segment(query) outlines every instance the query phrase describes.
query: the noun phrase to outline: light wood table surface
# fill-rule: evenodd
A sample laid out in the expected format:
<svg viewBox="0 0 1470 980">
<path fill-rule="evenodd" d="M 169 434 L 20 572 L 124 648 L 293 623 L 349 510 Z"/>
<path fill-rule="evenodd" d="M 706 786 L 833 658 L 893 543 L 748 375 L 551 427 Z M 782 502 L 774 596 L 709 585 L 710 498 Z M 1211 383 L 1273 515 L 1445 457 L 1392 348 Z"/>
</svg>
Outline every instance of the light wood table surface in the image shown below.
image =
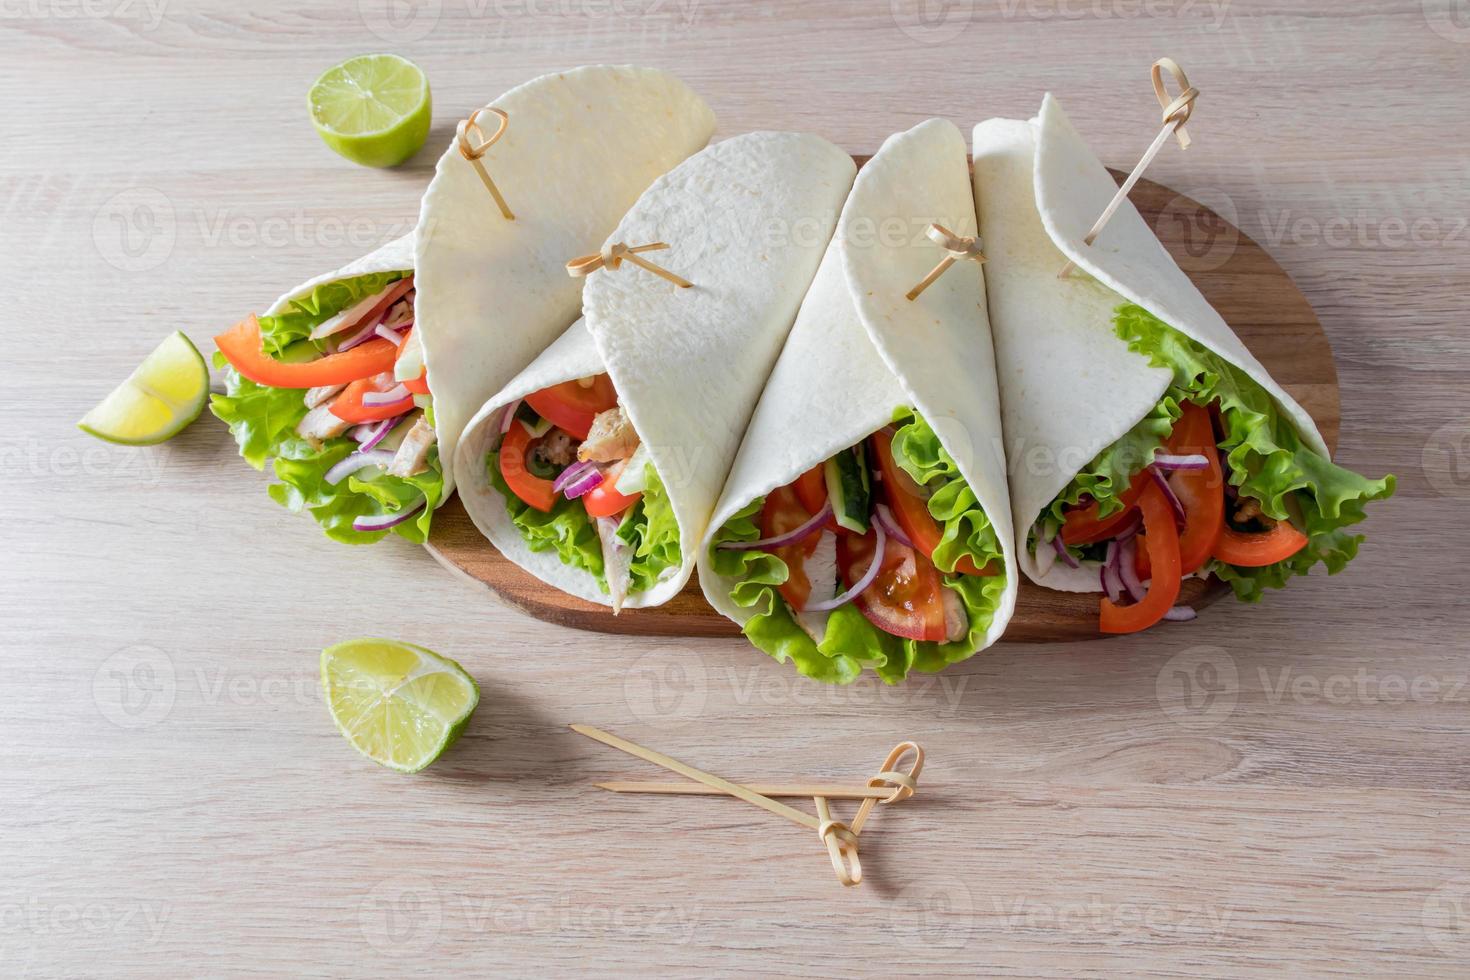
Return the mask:
<svg viewBox="0 0 1470 980">
<path fill-rule="evenodd" d="M 0 461 L 6 510 L 0 558 L 0 976 L 764 974 L 777 975 L 1460 975 L 1470 970 L 1470 739 L 1466 520 L 1470 493 L 1470 158 L 1470 11 L 1451 0 L 1298 4 L 1180 0 L 720 0 L 418 0 L 299 4 L 158 0 L 0 0 L 0 264 L 9 278 L 0 366 Z M 199 342 L 293 284 L 410 229 L 433 162 L 459 114 L 534 74 L 582 63 L 633 62 L 674 69 L 714 105 L 723 137 L 758 128 L 812 129 L 857 153 L 933 114 L 970 126 L 985 115 L 1029 116 L 1051 88 L 1108 164 L 1128 168 L 1157 125 L 1146 69 L 1162 53 L 1178 58 L 1202 92 L 1187 155 L 1167 147 L 1149 175 L 1219 209 L 1270 250 L 1309 295 L 1334 345 L 1342 380 L 1342 462 L 1400 478 L 1398 496 L 1372 509 L 1364 554 L 1339 578 L 1302 580 L 1255 608 L 1222 601 L 1194 623 L 1108 643 L 997 648 L 941 675 L 896 688 L 815 686 L 740 642 L 616 639 L 549 627 L 497 606 L 409 544 L 340 547 L 272 503 L 212 417 L 157 450 L 114 449 L 80 435 L 72 423 L 166 333 L 181 327 Z M 424 776 L 398 776 L 358 758 L 330 725 L 314 677 L 321 647 L 357 635 L 402 636 L 459 659 L 482 683 L 484 700 L 462 743 Z M 816 837 L 734 800 L 605 796 L 595 779 L 662 777 L 564 729 L 574 720 L 604 727 L 736 780 L 863 779 L 898 739 L 919 739 L 931 755 L 916 799 L 877 814 L 863 840 L 867 884 L 839 889 Z M 319 144 L 303 105 L 314 76 L 342 58 L 374 49 L 411 56 L 432 78 L 437 112 L 431 145 L 401 171 L 353 168 Z"/>
</svg>

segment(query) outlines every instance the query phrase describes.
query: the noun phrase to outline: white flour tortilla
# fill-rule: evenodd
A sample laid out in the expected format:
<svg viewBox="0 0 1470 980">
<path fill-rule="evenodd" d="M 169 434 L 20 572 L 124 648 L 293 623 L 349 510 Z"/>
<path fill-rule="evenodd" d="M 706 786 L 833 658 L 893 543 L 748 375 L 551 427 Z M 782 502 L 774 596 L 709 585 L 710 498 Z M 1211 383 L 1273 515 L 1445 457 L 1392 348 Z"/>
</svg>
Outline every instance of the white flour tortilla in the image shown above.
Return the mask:
<svg viewBox="0 0 1470 980">
<path fill-rule="evenodd" d="M 290 309 L 293 300 L 309 296 L 314 289 L 323 284 L 345 280 L 367 275 L 390 272 L 408 272 L 413 270 L 414 250 L 413 237 L 411 233 L 387 243 L 367 255 L 353 261 L 335 271 L 313 278 L 282 295 L 261 315 L 268 316 L 278 315 Z"/>
<path fill-rule="evenodd" d="M 416 334 L 422 341 L 435 410 L 442 459 L 451 460 L 461 431 L 472 414 L 561 334 L 578 317 L 583 281 L 567 277 L 563 263 L 598 246 L 653 180 L 705 145 L 715 129 L 713 111 L 682 82 L 666 72 L 644 68 L 596 66 L 542 76 L 511 90 L 492 103 L 510 117 L 505 135 L 481 158 L 517 219 L 505 221 L 474 168 L 451 142 L 423 199 L 416 246 Z M 495 117 L 481 114 L 486 136 L 494 132 Z M 446 472 L 446 492 L 453 488 L 453 472 Z"/>
<path fill-rule="evenodd" d="M 1274 381 L 1170 257 L 1131 202 L 1124 202 L 1092 247 L 1082 241 L 1117 189 L 1117 183 L 1092 153 L 1050 93 L 1031 121 L 991 119 L 974 129 L 974 184 L 981 232 L 986 244 L 989 296 L 1007 446 L 1011 462 L 1010 487 L 1019 562 L 1029 578 L 1048 587 L 1068 591 L 1102 591 L 1095 568 L 1071 569 L 1044 554 L 1041 564 L 1025 548 L 1029 530 L 1046 507 L 1097 454 L 1125 434 L 1151 410 L 1171 382 L 1171 371 L 1152 367 L 1113 333 L 1113 311 L 1125 302 L 1133 302 L 1242 369 L 1270 393 L 1310 447 L 1326 456 L 1328 451 L 1310 416 Z M 1060 281 L 1056 275 L 1069 257 L 1082 271 Z"/>
<path fill-rule="evenodd" d="M 607 371 L 669 495 L 680 531 L 682 566 L 654 588 L 628 596 L 628 608 L 660 605 L 678 592 L 692 574 L 698 545 L 756 403 L 819 264 L 856 171 L 850 156 L 823 139 L 806 134 L 759 132 L 714 144 L 653 183 L 607 241 L 638 245 L 664 240 L 671 248 L 647 254 L 647 258 L 695 283 L 685 290 L 630 264 L 590 275 L 584 295 L 585 316 L 518 377 L 483 405 L 469 425 L 456 453 L 462 501 L 478 527 L 507 557 L 553 587 L 603 605 L 611 604 L 592 575 L 564 564 L 554 552 L 531 552 L 485 473 L 485 455 L 498 441 L 500 413 L 512 401 L 550 385 Z"/>
<path fill-rule="evenodd" d="M 930 422 L 995 526 L 1005 558 L 1008 587 L 984 641 L 986 647 L 1000 637 L 1013 613 L 1017 587 L 995 376 L 981 268 L 963 260 L 911 303 L 904 296 L 945 254 L 922 233 L 932 220 L 960 235 L 973 235 L 975 218 L 963 136 L 951 122 L 932 120 L 892 137 L 860 171 L 830 247 L 765 390 L 699 552 L 701 585 L 712 606 L 742 626 L 751 613 L 729 598 L 734 581 L 716 574 L 708 561 L 712 535 L 745 506 L 890 423 L 897 408 L 913 406 Z"/>
</svg>

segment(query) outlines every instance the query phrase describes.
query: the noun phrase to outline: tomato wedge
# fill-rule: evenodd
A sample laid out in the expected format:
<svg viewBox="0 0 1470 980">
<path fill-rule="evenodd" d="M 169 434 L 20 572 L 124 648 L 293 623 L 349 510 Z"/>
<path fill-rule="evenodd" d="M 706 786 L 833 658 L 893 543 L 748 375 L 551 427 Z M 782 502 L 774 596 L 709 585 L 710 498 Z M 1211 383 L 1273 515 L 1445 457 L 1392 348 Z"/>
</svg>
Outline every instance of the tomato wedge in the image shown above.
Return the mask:
<svg viewBox="0 0 1470 980">
<path fill-rule="evenodd" d="M 880 432 L 871 437 L 871 444 L 879 465 L 886 500 L 900 528 L 922 555 L 932 561 L 934 551 L 942 538 L 943 531 L 928 510 L 926 497 L 922 489 L 897 463 L 891 448 L 892 434 Z M 1000 570 L 992 562 L 983 570 L 976 567 L 974 560 L 968 555 L 961 555 L 953 571 L 960 574 L 977 575 L 994 575 Z"/>
<path fill-rule="evenodd" d="M 814 553 L 821 532 L 815 532 L 796 544 L 768 549 L 785 563 L 788 569 L 788 579 L 778 586 L 778 591 L 794 611 L 801 611 L 810 599 L 811 585 L 805 569 L 805 558 Z M 773 537 L 792 531 L 810 519 L 813 514 L 803 506 L 794 484 L 777 488 L 767 495 L 760 516 L 760 537 L 765 538 Z"/>
<path fill-rule="evenodd" d="M 1224 526 L 1214 550 L 1214 557 L 1228 564 L 1243 567 L 1262 567 L 1287 559 L 1302 550 L 1308 543 L 1308 537 L 1287 521 L 1276 522 L 1272 530 L 1255 533 L 1238 531 L 1228 526 Z"/>
<path fill-rule="evenodd" d="M 213 339 L 219 350 L 241 375 L 259 384 L 279 388 L 305 389 L 321 386 L 346 384 L 391 370 L 399 349 L 391 342 L 381 338 L 374 338 L 348 351 L 324 356 L 312 361 L 289 363 L 278 361 L 263 352 L 258 318 L 252 315 Z"/>
<path fill-rule="evenodd" d="M 372 406 L 364 404 L 363 398 L 366 393 L 389 391 L 397 385 L 389 372 L 353 382 L 329 405 L 329 412 L 344 421 L 356 423 L 379 421 L 395 417 L 411 409 L 414 405 L 411 394 L 400 400 L 386 405 Z"/>
<path fill-rule="evenodd" d="M 809 516 L 815 514 L 825 506 L 827 499 L 823 464 L 819 464 L 797 478 L 792 486 L 801 504 L 807 511 Z"/>
<path fill-rule="evenodd" d="M 1061 532 L 1063 543 L 1067 545 L 1082 545 L 1095 543 L 1112 537 L 1129 516 L 1143 489 L 1152 479 L 1145 469 L 1135 476 L 1129 486 L 1117 497 L 1123 504 L 1122 510 L 1105 518 L 1098 518 L 1099 504 L 1094 501 L 1085 506 L 1073 508 L 1066 513 Z"/>
<path fill-rule="evenodd" d="M 1100 603 L 1100 631 L 1106 634 L 1125 634 L 1141 631 L 1157 623 L 1175 605 L 1181 586 L 1179 540 L 1173 509 L 1161 489 L 1151 479 L 1139 496 L 1137 505 L 1142 513 L 1151 568 L 1154 572 L 1146 596 L 1140 601 L 1130 606 L 1118 606 L 1105 597 Z"/>
<path fill-rule="evenodd" d="M 584 385 L 581 379 L 561 383 L 525 396 L 525 401 L 541 416 L 564 430 L 578 440 L 586 440 L 595 415 L 617 406 L 617 394 L 609 376 L 604 373 L 592 377 L 590 385 Z"/>
<path fill-rule="evenodd" d="M 625 495 L 616 490 L 616 483 L 624 471 L 626 461 L 609 468 L 605 473 L 602 483 L 581 497 L 587 513 L 593 518 L 610 517 L 621 513 L 636 503 L 641 497 L 641 493 Z"/>
<path fill-rule="evenodd" d="M 875 626 L 891 635 L 922 641 L 943 642 L 947 636 L 939 572 L 931 561 L 913 549 L 887 537 L 878 575 L 865 591 L 853 600 L 862 614 Z M 865 535 L 850 534 L 837 538 L 837 566 L 847 589 L 851 588 L 869 570 L 876 548 L 876 534 L 871 530 Z"/>
<path fill-rule="evenodd" d="M 532 437 L 520 422 L 513 422 L 503 438 L 499 456 L 499 463 L 502 475 L 511 491 L 526 504 L 541 512 L 550 512 L 555 503 L 557 495 L 553 488 L 553 481 L 539 478 L 528 470 L 526 460 Z"/>
</svg>

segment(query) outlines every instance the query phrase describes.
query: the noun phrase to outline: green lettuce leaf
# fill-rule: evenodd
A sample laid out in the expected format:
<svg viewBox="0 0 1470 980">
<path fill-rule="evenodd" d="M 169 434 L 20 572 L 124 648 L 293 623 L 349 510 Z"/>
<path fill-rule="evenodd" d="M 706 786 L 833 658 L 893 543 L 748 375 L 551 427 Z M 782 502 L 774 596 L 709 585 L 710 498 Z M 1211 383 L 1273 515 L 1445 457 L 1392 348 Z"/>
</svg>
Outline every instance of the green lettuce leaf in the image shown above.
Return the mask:
<svg viewBox="0 0 1470 980">
<path fill-rule="evenodd" d="M 383 290 L 390 284 L 409 275 L 407 271 L 391 271 L 324 283 L 314 288 L 310 294 L 292 299 L 288 309 L 277 315 L 259 317 L 263 351 L 277 358 L 292 344 L 307 338 L 312 329 L 338 313 Z"/>
<path fill-rule="evenodd" d="M 1364 504 L 1391 496 L 1396 485 L 1393 475 L 1373 481 L 1341 467 L 1304 445 L 1293 423 L 1280 412 L 1270 395 L 1243 371 L 1134 304 L 1124 304 L 1115 312 L 1115 331 L 1131 350 L 1148 358 L 1153 365 L 1171 370 L 1175 376 L 1156 409 L 1127 436 L 1136 464 L 1130 469 L 1105 460 L 1118 446 L 1103 452 L 1047 510 L 1048 523 L 1060 524 L 1062 504 L 1075 502 L 1082 492 L 1106 501 L 1103 514 L 1118 510 L 1116 495 L 1152 458 L 1152 452 L 1167 435 L 1185 400 L 1204 406 L 1219 400 L 1224 437 L 1219 444 L 1230 467 L 1230 479 L 1240 495 L 1256 500 L 1264 513 L 1276 521 L 1291 519 L 1309 536 L 1308 546 L 1291 559 L 1261 568 L 1240 568 L 1213 561 L 1209 569 L 1231 584 L 1240 599 L 1257 602 L 1266 588 L 1279 588 L 1295 575 L 1303 575 L 1320 562 L 1334 575 L 1355 556 L 1363 537 L 1344 533 L 1342 529 L 1364 520 Z"/>
<path fill-rule="evenodd" d="M 896 684 L 912 671 L 931 673 L 973 655 L 990 627 L 1006 587 L 1006 575 L 978 576 L 950 574 L 961 555 L 969 555 L 979 568 L 1003 558 L 993 526 L 930 425 L 910 408 L 895 413 L 894 455 L 898 465 L 931 491 L 928 510 L 944 528 L 934 556 L 946 586 L 958 592 L 969 618 L 967 638 L 951 643 L 924 642 L 896 637 L 877 628 L 851 602 L 831 612 L 820 645 L 801 629 L 777 588 L 790 574 L 784 560 L 761 550 L 719 550 L 719 543 L 759 539 L 759 516 L 765 498 L 757 499 L 737 513 L 714 535 L 710 553 L 713 570 L 733 580 L 731 600 L 752 612 L 742 631 L 753 644 L 781 662 L 791 661 L 801 674 L 823 682 L 845 684 L 853 681 L 869 666 L 887 683 Z"/>
<path fill-rule="evenodd" d="M 530 507 L 510 490 L 501 473 L 496 450 L 486 456 L 487 473 L 492 486 L 504 497 L 511 521 L 533 552 L 555 551 L 562 561 L 594 576 L 602 593 L 608 593 L 601 544 L 594 522 L 579 499 L 568 499 L 559 495 L 550 513 Z M 678 567 L 682 562 L 679 533 L 670 498 L 654 467 L 649 463 L 646 486 L 639 501 L 627 511 L 616 533 L 635 550 L 630 566 L 630 595 L 650 589 L 668 569 Z"/>
</svg>

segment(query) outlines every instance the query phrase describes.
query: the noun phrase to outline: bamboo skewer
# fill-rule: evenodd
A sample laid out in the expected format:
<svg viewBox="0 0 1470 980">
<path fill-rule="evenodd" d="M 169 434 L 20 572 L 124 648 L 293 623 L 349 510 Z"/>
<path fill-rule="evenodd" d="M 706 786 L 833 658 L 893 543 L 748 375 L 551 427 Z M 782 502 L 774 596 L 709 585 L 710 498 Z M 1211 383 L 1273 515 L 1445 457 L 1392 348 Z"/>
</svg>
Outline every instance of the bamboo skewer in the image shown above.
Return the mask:
<svg viewBox="0 0 1470 980">
<path fill-rule="evenodd" d="M 584 277 L 602 268 L 613 270 L 619 269 L 623 261 L 628 261 L 682 288 L 691 288 L 693 284 L 682 277 L 642 257 L 639 253 L 670 248 L 667 243 L 656 242 L 640 246 L 630 247 L 623 243 L 606 244 L 600 252 L 574 258 L 566 263 L 568 274 L 573 277 Z"/>
<path fill-rule="evenodd" d="M 1162 109 L 1162 128 L 1085 237 L 1084 244 L 1090 247 L 1121 205 L 1171 134 L 1176 137 L 1182 150 L 1189 148 L 1191 140 L 1184 125 L 1190 117 L 1194 102 L 1200 94 L 1198 89 L 1191 86 L 1181 67 L 1169 57 L 1157 59 L 1151 69 L 1151 78 L 1155 94 Z M 1170 100 L 1163 81 L 1163 71 L 1168 71 L 1180 88 L 1180 95 Z M 1065 278 L 1077 266 L 1069 259 L 1058 274 L 1058 278 Z"/>
<path fill-rule="evenodd" d="M 971 259 L 979 263 L 985 263 L 986 259 L 978 236 L 958 236 L 940 224 L 932 223 L 926 230 L 926 235 L 933 241 L 945 249 L 947 253 L 926 276 L 906 294 L 906 300 L 913 301 L 935 282 L 953 265 L 961 259 Z"/>
<path fill-rule="evenodd" d="M 744 784 L 745 788 L 766 797 L 777 798 L 813 798 L 817 796 L 839 800 L 855 800 L 874 799 L 880 802 L 893 795 L 893 790 L 883 787 L 855 787 L 819 784 Z M 594 784 L 598 788 L 619 793 L 678 795 L 728 795 L 722 790 L 702 784 L 689 784 L 657 782 L 613 781 Z"/>
<path fill-rule="evenodd" d="M 456 138 L 458 149 L 463 158 L 471 163 L 505 219 L 515 221 L 515 216 L 482 162 L 482 158 L 491 146 L 501 138 L 508 126 L 508 116 L 504 111 L 494 107 L 484 107 L 474 111 L 468 119 L 460 121 L 457 127 Z M 499 124 L 494 134 L 486 139 L 476 120 L 481 112 L 489 112 L 498 117 Z M 472 143 L 469 137 L 472 132 L 480 142 Z"/>
</svg>

